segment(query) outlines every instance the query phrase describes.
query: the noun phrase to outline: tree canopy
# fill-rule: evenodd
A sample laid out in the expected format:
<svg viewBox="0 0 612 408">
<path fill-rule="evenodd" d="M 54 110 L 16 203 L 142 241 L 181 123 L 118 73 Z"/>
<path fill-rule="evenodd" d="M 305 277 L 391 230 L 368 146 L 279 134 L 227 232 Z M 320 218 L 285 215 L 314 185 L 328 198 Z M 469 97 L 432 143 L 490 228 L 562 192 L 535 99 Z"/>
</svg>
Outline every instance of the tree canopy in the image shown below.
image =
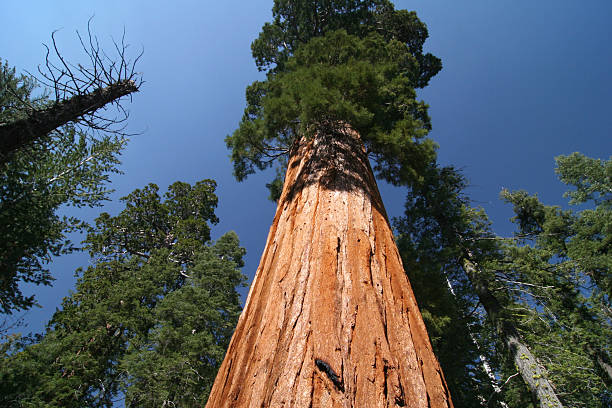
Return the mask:
<svg viewBox="0 0 612 408">
<path fill-rule="evenodd" d="M 388 1 L 302 1 L 276 1 L 273 8 L 274 22 L 265 24 L 260 35 L 252 44 L 253 55 L 259 68 L 267 72 L 267 80 L 254 82 L 246 91 L 247 107 L 239 127 L 226 141 L 231 150 L 236 178 L 240 180 L 257 170 L 261 170 L 279 163 L 275 159 L 288 155 L 294 144 L 317 133 L 333 133 L 347 125 L 358 131 L 375 162 L 378 175 L 395 184 L 408 184 L 419 180 L 421 171 L 435 156 L 435 144 L 425 137 L 431 127 L 425 102 L 418 101 L 415 89 L 422 87 L 441 69 L 440 60 L 430 54 L 423 54 L 423 44 L 427 37 L 427 29 L 414 12 L 398 10 Z"/>
</svg>

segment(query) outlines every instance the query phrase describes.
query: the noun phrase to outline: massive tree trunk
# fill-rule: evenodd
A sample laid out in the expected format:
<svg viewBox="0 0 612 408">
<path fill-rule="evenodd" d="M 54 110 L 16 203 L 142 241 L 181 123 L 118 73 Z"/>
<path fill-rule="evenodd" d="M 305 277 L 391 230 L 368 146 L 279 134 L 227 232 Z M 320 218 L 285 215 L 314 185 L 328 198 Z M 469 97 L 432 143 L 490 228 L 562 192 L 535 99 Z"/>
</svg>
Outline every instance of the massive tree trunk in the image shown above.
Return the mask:
<svg viewBox="0 0 612 408">
<path fill-rule="evenodd" d="M 296 146 L 289 161 L 284 187 L 263 255 L 241 316 L 207 403 L 209 407 L 453 407 L 439 364 L 435 357 L 410 285 L 405 274 L 376 184 L 359 136 L 347 129 L 328 135 L 320 134 Z"/>
<path fill-rule="evenodd" d="M 477 264 L 470 260 L 472 255 L 469 251 L 464 260 L 464 268 L 480 301 L 493 325 L 496 327 L 497 333 L 510 354 L 521 376 L 533 395 L 539 403 L 541 408 L 563 408 L 552 384 L 547 378 L 546 371 L 539 363 L 529 348 L 522 340 L 516 327 L 509 320 L 502 317 L 502 306 L 489 288 L 485 280 L 480 278 Z"/>
</svg>

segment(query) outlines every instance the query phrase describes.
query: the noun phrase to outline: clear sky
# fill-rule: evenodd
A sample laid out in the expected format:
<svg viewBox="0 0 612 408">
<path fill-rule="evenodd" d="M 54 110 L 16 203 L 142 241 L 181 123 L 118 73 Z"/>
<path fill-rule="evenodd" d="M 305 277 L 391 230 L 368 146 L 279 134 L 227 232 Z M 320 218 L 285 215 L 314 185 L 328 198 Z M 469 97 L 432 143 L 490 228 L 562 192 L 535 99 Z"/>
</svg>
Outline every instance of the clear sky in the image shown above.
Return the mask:
<svg viewBox="0 0 612 408">
<path fill-rule="evenodd" d="M 563 205 L 563 186 L 555 179 L 554 156 L 579 151 L 589 156 L 606 159 L 612 154 L 612 45 L 612 3 L 608 0 L 465 0 L 398 0 L 395 7 L 415 10 L 431 31 L 426 49 L 443 59 L 444 68 L 419 95 L 429 104 L 433 127 L 431 137 L 440 145 L 439 162 L 462 168 L 470 181 L 468 193 L 476 205 L 484 206 L 494 223 L 494 230 L 503 235 L 511 235 L 511 209 L 497 198 L 502 187 L 537 192 L 544 202 Z M 49 43 L 51 32 L 60 29 L 56 36 L 61 49 L 71 62 L 85 62 L 85 55 L 80 52 L 75 30 L 86 31 L 87 21 L 93 15 L 93 29 L 103 43 L 120 37 L 124 28 L 134 56 L 145 49 L 138 68 L 146 82 L 128 107 L 131 113 L 129 130 L 144 133 L 133 138 L 123 156 L 122 174 L 113 178 L 114 195 L 103 210 L 115 214 L 121 209 L 117 199 L 151 182 L 163 189 L 176 180 L 192 182 L 211 177 L 218 181 L 220 224 L 212 230 L 215 237 L 229 230 L 236 230 L 248 252 L 244 272 L 252 280 L 276 207 L 268 200 L 265 185 L 272 174 L 253 175 L 244 183 L 235 182 L 223 138 L 237 127 L 245 105 L 244 90 L 248 84 L 260 77 L 250 55 L 250 44 L 271 14 L 272 0 L 220 1 L 149 1 L 4 0 L 0 20 L 0 57 L 21 71 L 35 72 L 45 55 L 42 43 Z M 32 287 L 43 307 L 29 312 L 25 318 L 29 326 L 21 331 L 40 331 L 74 283 L 74 269 L 88 264 L 87 256 L 76 255 L 56 260 L 50 267 L 57 280 L 52 288 Z M 380 185 L 389 216 L 401 216 L 404 194 L 401 189 Z M 79 213 L 90 220 L 103 209 L 97 209 Z"/>
</svg>

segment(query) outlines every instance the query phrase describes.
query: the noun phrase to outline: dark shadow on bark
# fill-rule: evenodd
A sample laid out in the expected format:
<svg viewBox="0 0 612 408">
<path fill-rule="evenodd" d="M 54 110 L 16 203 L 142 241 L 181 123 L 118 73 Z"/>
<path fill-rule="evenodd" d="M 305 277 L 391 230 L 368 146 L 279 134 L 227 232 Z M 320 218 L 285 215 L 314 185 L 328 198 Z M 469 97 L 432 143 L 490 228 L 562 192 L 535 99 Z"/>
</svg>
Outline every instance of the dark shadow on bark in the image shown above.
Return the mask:
<svg viewBox="0 0 612 408">
<path fill-rule="evenodd" d="M 299 171 L 294 181 L 287 189 L 281 197 L 280 202 L 290 201 L 306 187 L 315 184 L 319 184 L 324 188 L 331 191 L 350 191 L 361 190 L 370 197 L 373 206 L 388 219 L 363 143 L 359 134 L 347 126 L 340 128 L 332 128 L 308 138 L 302 138 L 298 144 L 292 149 L 288 167 L 288 174 Z M 284 182 L 291 183 L 291 179 Z"/>
</svg>

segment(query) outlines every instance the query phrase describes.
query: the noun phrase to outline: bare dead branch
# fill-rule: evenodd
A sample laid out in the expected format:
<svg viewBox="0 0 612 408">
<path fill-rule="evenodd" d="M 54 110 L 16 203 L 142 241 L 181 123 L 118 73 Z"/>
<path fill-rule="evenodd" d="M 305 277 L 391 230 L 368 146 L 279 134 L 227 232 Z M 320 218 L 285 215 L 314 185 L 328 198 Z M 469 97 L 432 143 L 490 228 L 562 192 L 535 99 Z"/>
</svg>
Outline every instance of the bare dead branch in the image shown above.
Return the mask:
<svg viewBox="0 0 612 408">
<path fill-rule="evenodd" d="M 70 63 L 61 52 L 56 39 L 56 30 L 51 35 L 51 46 L 44 45 L 46 52 L 44 65 L 38 67 L 38 76 L 31 75 L 41 84 L 50 90 L 55 99 L 51 104 L 36 108 L 30 106 L 26 107 L 28 114 L 26 118 L 7 123 L 0 123 L 0 164 L 6 162 L 13 153 L 38 141 L 51 132 L 71 123 L 83 131 L 109 133 L 124 137 L 129 136 L 125 130 L 129 113 L 121 102 L 122 98 L 138 91 L 143 83 L 141 76 L 135 69 L 137 63 L 143 54 L 143 50 L 133 59 L 129 59 L 127 51 L 129 46 L 126 42 L 124 28 L 120 41 L 113 40 L 113 52 L 110 56 L 101 48 L 97 37 L 92 34 L 90 17 L 87 27 L 87 39 L 76 31 L 80 44 L 89 61 L 86 65 Z M 110 113 L 110 107 L 114 108 L 114 113 Z"/>
</svg>

